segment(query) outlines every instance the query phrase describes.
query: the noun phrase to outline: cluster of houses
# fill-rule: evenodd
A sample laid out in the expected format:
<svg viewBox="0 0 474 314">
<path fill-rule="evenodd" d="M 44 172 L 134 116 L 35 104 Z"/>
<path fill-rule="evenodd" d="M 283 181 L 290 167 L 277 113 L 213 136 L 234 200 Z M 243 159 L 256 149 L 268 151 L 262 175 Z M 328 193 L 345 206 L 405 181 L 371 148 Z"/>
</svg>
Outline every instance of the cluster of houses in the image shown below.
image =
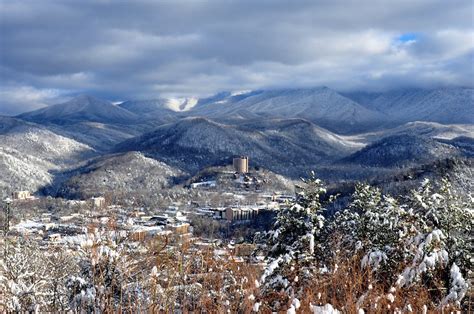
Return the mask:
<svg viewBox="0 0 474 314">
<path fill-rule="evenodd" d="M 91 197 L 89 200 L 85 201 L 75 201 L 78 203 L 84 205 L 88 205 L 94 209 L 104 209 L 106 206 L 106 201 L 105 197 L 101 196 L 97 196 L 99 197 Z M 12 192 L 11 197 L 12 195 L 11 200 L 14 201 L 33 201 L 37 199 L 30 191 L 24 190 L 19 190 L 21 191 L 16 191 Z"/>
<path fill-rule="evenodd" d="M 217 254 L 244 256 L 249 256 L 254 247 L 249 244 L 237 244 L 233 243 L 222 245 L 222 242 L 193 237 L 193 228 L 187 217 L 192 214 L 226 222 L 230 224 L 238 224 L 251 222 L 259 218 L 264 213 L 273 213 L 286 206 L 293 196 L 282 194 L 266 194 L 260 193 L 254 205 L 238 205 L 222 207 L 201 206 L 193 202 L 185 206 L 170 206 L 166 209 L 154 210 L 146 210 L 142 208 L 129 208 L 108 204 L 106 198 L 100 196 L 81 201 L 74 200 L 64 201 L 65 208 L 73 208 L 72 213 L 62 215 L 50 212 L 45 212 L 36 217 L 25 217 L 20 221 L 9 225 L 9 235 L 26 237 L 44 245 L 66 245 L 71 248 L 80 246 L 93 230 L 104 230 L 127 237 L 132 241 L 145 241 L 163 236 L 170 245 L 178 245 L 184 243 L 192 243 L 195 248 L 206 247 L 216 248 Z M 236 176 L 238 181 L 248 175 L 248 157 L 240 156 L 233 159 L 234 172 L 230 174 Z M 13 202 L 23 203 L 29 201 L 33 202 L 37 200 L 29 191 L 16 191 L 11 194 Z M 216 187 L 216 181 L 192 183 L 190 188 L 209 187 Z M 236 199 L 245 199 L 245 190 L 242 195 L 230 193 Z"/>
<path fill-rule="evenodd" d="M 131 242 L 145 243 L 149 240 L 160 238 L 166 239 L 166 243 L 170 247 L 186 244 L 198 250 L 205 249 L 214 250 L 215 254 L 223 257 L 228 256 L 238 260 L 248 260 L 254 248 L 253 244 L 232 242 L 226 243 L 220 240 L 214 240 L 203 238 L 197 238 L 193 236 L 193 229 L 188 219 L 187 213 L 180 211 L 172 205 L 168 209 L 152 213 L 140 208 L 132 209 L 125 209 L 119 206 L 106 206 L 103 211 L 86 210 L 82 212 L 59 216 L 49 213 L 44 213 L 37 217 L 23 220 L 9 227 L 9 236 L 18 236 L 36 242 L 45 247 L 53 245 L 64 247 L 74 250 L 80 247 L 93 233 L 99 231 L 127 238 Z M 219 219 L 227 219 L 231 221 L 255 218 L 259 213 L 258 209 L 245 209 L 239 210 L 235 209 L 218 210 L 214 213 L 222 215 Z"/>
<path fill-rule="evenodd" d="M 288 202 L 294 199 L 294 196 L 282 194 L 264 194 L 260 196 L 261 201 L 254 205 L 242 205 L 226 207 L 200 207 L 195 210 L 195 214 L 211 218 L 217 220 L 225 220 L 229 222 L 236 222 L 251 221 L 257 218 L 261 214 L 267 212 L 275 212 L 279 210 L 283 207 L 288 206 Z"/>
<path fill-rule="evenodd" d="M 127 210 L 119 206 L 105 206 L 103 198 L 95 198 L 88 202 L 92 207 L 85 207 L 82 211 L 65 215 L 55 215 L 49 212 L 43 213 L 38 217 L 25 219 L 10 227 L 10 234 L 21 234 L 44 241 L 49 241 L 52 239 L 62 242 L 68 242 L 71 238 L 87 233 L 88 230 L 96 228 L 113 229 L 118 232 L 123 232 L 137 239 L 141 239 L 158 234 L 177 234 L 181 235 L 190 233 L 190 225 L 186 217 L 182 212 L 171 209 L 159 213 L 151 215 L 139 210 Z M 94 210 L 101 207 L 102 211 Z"/>
<path fill-rule="evenodd" d="M 119 206 L 106 206 L 104 198 L 99 197 L 84 201 L 72 201 L 85 205 L 81 211 L 61 216 L 46 212 L 37 217 L 22 220 L 18 224 L 10 226 L 10 234 L 17 234 L 26 235 L 31 238 L 35 238 L 41 242 L 62 242 L 73 243 L 78 237 L 87 233 L 91 228 L 112 227 L 117 231 L 126 233 L 132 240 L 144 240 L 159 235 L 168 237 L 175 242 L 188 241 L 192 236 L 192 227 L 187 215 L 192 214 L 233 223 L 251 222 L 264 212 L 276 212 L 281 206 L 285 206 L 285 202 L 291 196 L 279 195 L 265 195 L 270 202 L 263 202 L 258 205 L 248 206 L 216 207 L 202 207 L 181 211 L 175 206 L 169 206 L 169 208 L 151 213 L 142 209 L 125 209 Z M 99 208 L 103 210 L 95 210 Z"/>
</svg>

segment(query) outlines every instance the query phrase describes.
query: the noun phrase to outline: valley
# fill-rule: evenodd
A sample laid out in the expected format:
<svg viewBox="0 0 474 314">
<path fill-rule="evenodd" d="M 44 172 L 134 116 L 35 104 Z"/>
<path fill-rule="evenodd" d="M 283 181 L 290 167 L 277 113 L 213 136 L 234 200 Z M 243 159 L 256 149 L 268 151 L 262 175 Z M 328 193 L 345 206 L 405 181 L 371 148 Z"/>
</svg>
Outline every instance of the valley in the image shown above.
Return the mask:
<svg viewBox="0 0 474 314">
<path fill-rule="evenodd" d="M 0 313 L 5 313 L 342 314 L 474 313 L 474 1 L 266 1 L 0 0 Z"/>
<path fill-rule="evenodd" d="M 16 190 L 28 190 L 39 195 L 66 195 L 73 196 L 103 194 L 95 182 L 110 189 L 117 187 L 113 180 L 119 180 L 122 187 L 131 183 L 130 190 L 147 190 L 166 189 L 180 184 L 206 168 L 229 165 L 233 156 L 242 155 L 250 156 L 250 166 L 268 170 L 292 180 L 305 176 L 312 170 L 329 182 L 367 180 L 384 172 L 389 176 L 395 171 L 450 158 L 471 158 L 474 154 L 473 104 L 473 90 L 464 88 L 398 91 L 375 94 L 361 92 L 346 94 L 323 87 L 319 88 L 270 90 L 219 93 L 211 97 L 199 99 L 163 99 L 140 101 L 126 101 L 116 105 L 94 97 L 82 95 L 64 103 L 21 114 L 16 117 L 0 117 L 1 165 L 0 181 L 4 197 Z M 129 174 L 129 181 L 114 178 L 115 173 Z M 139 179 L 130 173 L 142 173 Z"/>
</svg>

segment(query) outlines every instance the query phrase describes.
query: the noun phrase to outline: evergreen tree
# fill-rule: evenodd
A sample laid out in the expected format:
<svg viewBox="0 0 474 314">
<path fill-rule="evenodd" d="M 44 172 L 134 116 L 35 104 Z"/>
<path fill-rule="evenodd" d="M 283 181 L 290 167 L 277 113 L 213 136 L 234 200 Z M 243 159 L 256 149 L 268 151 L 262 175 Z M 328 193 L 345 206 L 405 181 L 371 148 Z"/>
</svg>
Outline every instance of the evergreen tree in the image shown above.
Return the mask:
<svg viewBox="0 0 474 314">
<path fill-rule="evenodd" d="M 363 256 L 361 263 L 361 267 L 370 267 L 373 271 L 377 270 L 378 278 L 390 284 L 393 273 L 404 258 L 403 243 L 409 234 L 410 227 L 408 223 L 412 220 L 411 214 L 393 198 L 382 194 L 379 189 L 366 184 L 357 184 L 350 204 L 346 209 L 336 214 L 334 218 L 328 226 L 330 232 L 342 235 L 341 243 L 347 256 L 351 256 L 357 252 Z"/>
<path fill-rule="evenodd" d="M 281 301 L 276 304 L 271 304 L 272 309 L 277 310 L 281 307 L 286 308 L 302 292 L 300 288 L 305 282 L 310 280 L 315 269 L 315 248 L 320 232 L 324 226 L 325 220 L 323 214 L 325 210 L 322 196 L 327 193 L 322 181 L 316 178 L 313 171 L 308 179 L 302 179 L 303 184 L 297 187 L 298 192 L 295 200 L 291 202 L 278 213 L 273 230 L 269 232 L 268 244 L 270 248 L 267 255 L 268 265 L 264 271 L 261 280 L 263 284 L 262 288 L 263 294 L 278 293 Z M 335 197 L 329 197 L 329 202 L 333 201 Z"/>
<path fill-rule="evenodd" d="M 425 180 L 418 190 L 413 190 L 409 201 L 410 209 L 418 219 L 416 226 L 419 232 L 407 242 L 406 248 L 412 255 L 411 261 L 399 277 L 398 282 L 399 286 L 410 285 L 421 280 L 426 286 L 434 288 L 432 298 L 438 300 L 443 296 L 438 286 L 444 286 L 449 292 L 445 299 L 449 297 L 449 302 L 460 302 L 467 290 L 467 285 L 464 278 L 472 267 L 472 249 L 471 245 L 472 229 L 474 219 L 473 202 L 471 197 L 464 198 L 453 192 L 451 185 L 447 179 L 442 179 L 440 187 L 435 193 L 430 180 Z"/>
</svg>

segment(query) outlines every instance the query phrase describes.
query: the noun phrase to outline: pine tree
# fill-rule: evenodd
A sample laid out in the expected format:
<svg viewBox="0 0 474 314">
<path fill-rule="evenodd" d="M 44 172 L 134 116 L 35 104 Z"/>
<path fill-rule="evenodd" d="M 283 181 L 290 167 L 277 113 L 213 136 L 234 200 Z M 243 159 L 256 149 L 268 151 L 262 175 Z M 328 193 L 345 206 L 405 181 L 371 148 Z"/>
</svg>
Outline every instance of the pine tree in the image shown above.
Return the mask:
<svg viewBox="0 0 474 314">
<path fill-rule="evenodd" d="M 377 270 L 378 278 L 390 284 L 391 280 L 391 275 L 404 258 L 403 243 L 408 235 L 410 228 L 408 222 L 412 220 L 411 215 L 393 198 L 387 195 L 383 195 L 379 189 L 366 184 L 357 184 L 350 204 L 346 209 L 336 214 L 328 226 L 330 232 L 342 235 L 341 243 L 348 257 L 357 252 L 363 256 L 361 263 L 361 267 L 370 267 L 373 271 Z"/>
<path fill-rule="evenodd" d="M 472 228 L 474 219 L 473 202 L 471 197 L 464 198 L 453 192 L 451 185 L 447 179 L 442 179 L 440 187 L 437 192 L 433 192 L 433 187 L 430 181 L 426 179 L 418 189 L 413 190 L 409 201 L 411 210 L 417 217 L 417 225 L 418 233 L 407 242 L 407 248 L 412 255 L 411 261 L 400 276 L 397 283 L 401 286 L 410 285 L 422 279 L 425 285 L 435 287 L 444 286 L 449 292 L 450 302 L 460 303 L 467 289 L 463 276 L 472 268 L 470 240 L 472 235 Z M 431 289 L 437 293 L 432 298 L 439 300 L 442 296 L 438 289 Z"/>
<path fill-rule="evenodd" d="M 308 179 L 302 179 L 303 184 L 297 187 L 298 191 L 295 200 L 289 204 L 278 213 L 274 228 L 269 234 L 268 242 L 270 247 L 267 256 L 268 265 L 264 271 L 261 280 L 263 284 L 262 289 L 263 293 L 268 295 L 277 293 L 280 301 L 271 304 L 272 309 L 276 310 L 287 307 L 301 292 L 300 288 L 305 282 L 310 280 L 315 267 L 315 246 L 320 232 L 324 226 L 325 220 L 323 214 L 325 210 L 322 196 L 327 193 L 322 181 L 316 178 L 313 171 Z M 333 201 L 335 197 L 329 197 L 329 201 Z"/>
</svg>

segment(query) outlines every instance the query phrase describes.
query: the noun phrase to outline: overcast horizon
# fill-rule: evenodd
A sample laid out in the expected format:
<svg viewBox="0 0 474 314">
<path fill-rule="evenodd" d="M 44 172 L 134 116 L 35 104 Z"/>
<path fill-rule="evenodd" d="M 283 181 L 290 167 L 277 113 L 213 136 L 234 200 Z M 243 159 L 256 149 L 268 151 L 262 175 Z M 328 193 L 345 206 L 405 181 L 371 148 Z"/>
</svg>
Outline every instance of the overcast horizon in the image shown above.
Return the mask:
<svg viewBox="0 0 474 314">
<path fill-rule="evenodd" d="M 380 91 L 404 88 L 474 87 L 474 7 L 471 1 L 405 1 L 372 3 L 368 1 L 301 1 L 288 3 L 283 1 L 206 1 L 170 2 L 140 1 L 0 1 L 0 114 L 12 115 L 65 101 L 74 95 L 87 94 L 112 101 L 166 97 L 208 96 L 220 91 L 326 86 L 339 91 Z"/>
</svg>

